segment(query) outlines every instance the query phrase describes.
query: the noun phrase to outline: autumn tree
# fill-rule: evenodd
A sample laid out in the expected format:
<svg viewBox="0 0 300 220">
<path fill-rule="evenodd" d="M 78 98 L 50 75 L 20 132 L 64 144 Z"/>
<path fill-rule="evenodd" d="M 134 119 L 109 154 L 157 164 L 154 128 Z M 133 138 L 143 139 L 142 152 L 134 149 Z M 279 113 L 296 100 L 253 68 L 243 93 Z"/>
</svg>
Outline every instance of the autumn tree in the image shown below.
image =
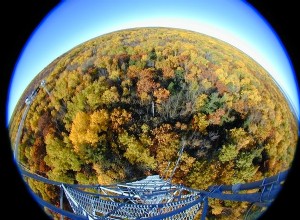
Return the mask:
<svg viewBox="0 0 300 220">
<path fill-rule="evenodd" d="M 67 183 L 108 184 L 129 181 L 157 173 L 163 178 L 172 177 L 173 182 L 197 189 L 207 189 L 210 185 L 230 184 L 255 181 L 290 168 L 295 154 L 298 137 L 298 128 L 297 119 L 285 96 L 268 72 L 247 55 L 228 44 L 211 37 L 190 31 L 170 28 L 136 28 L 106 34 L 77 46 L 59 57 L 37 75 L 22 96 L 10 123 L 10 140 L 14 143 L 19 124 L 25 109 L 24 100 L 43 78 L 47 83 L 47 91 L 40 90 L 30 106 L 23 128 L 19 146 L 19 162 L 30 169 L 50 179 Z M 241 219 L 248 206 L 243 203 L 210 200 L 209 219 Z M 46 186 L 29 180 L 29 185 L 36 192 L 51 202 L 57 202 L 59 192 Z M 184 145 L 184 150 L 178 163 L 179 153 Z"/>
<path fill-rule="evenodd" d="M 124 155 L 128 160 L 131 164 L 140 164 L 140 166 L 144 166 L 149 169 L 154 169 L 156 166 L 156 162 L 153 156 L 150 155 L 149 146 L 145 146 L 138 140 L 133 136 L 130 135 L 126 132 L 122 132 L 124 133 L 119 134 L 118 138 L 121 145 L 124 147 L 125 151 Z"/>
<path fill-rule="evenodd" d="M 45 145 L 42 137 L 38 137 L 35 141 L 30 151 L 30 160 L 32 165 L 31 169 L 32 167 L 33 172 L 38 173 L 42 174 L 40 175 L 44 175 L 49 171 L 49 167 L 46 164 L 44 160 L 44 158 L 47 154 Z"/>
<path fill-rule="evenodd" d="M 160 104 L 161 103 L 169 98 L 170 93 L 167 89 L 163 88 L 158 88 L 156 91 L 155 89 L 153 94 L 156 99 L 156 101 L 155 99 L 156 103 Z"/>
<path fill-rule="evenodd" d="M 75 178 L 70 171 L 80 171 L 82 162 L 72 148 L 66 147 L 66 145 L 63 141 L 52 135 L 48 134 L 45 139 L 47 155 L 45 156 L 44 160 L 51 170 L 47 174 L 48 178 L 57 181 L 68 183 L 74 183 Z"/>
<path fill-rule="evenodd" d="M 177 154 L 180 148 L 180 144 L 179 135 L 172 131 L 172 126 L 169 124 L 162 124 L 162 125 L 154 129 L 153 128 L 152 134 L 154 137 L 152 149 L 154 148 L 156 153 L 156 159 L 158 163 L 158 167 L 160 174 L 164 173 L 165 169 L 167 166 L 168 162 L 175 162 L 177 158 Z"/>
<path fill-rule="evenodd" d="M 139 75 L 139 79 L 136 85 L 137 87 L 137 93 L 140 98 L 142 103 L 149 103 L 152 99 L 152 91 L 158 87 L 158 84 L 154 82 L 153 76 L 154 72 L 153 70 L 149 68 L 150 69 L 145 69 L 140 72 Z"/>
<path fill-rule="evenodd" d="M 95 145 L 99 140 L 99 133 L 107 130 L 109 121 L 109 115 L 107 111 L 108 110 L 102 109 L 94 112 L 90 115 L 84 112 L 78 112 L 75 117 L 72 124 L 71 131 L 69 137 L 72 142 L 74 146 L 75 151 L 80 151 L 78 150 L 82 147 L 79 146 L 83 144 L 88 144 Z"/>
<path fill-rule="evenodd" d="M 191 171 L 188 175 L 186 179 L 187 183 L 193 188 L 198 189 L 206 189 L 210 186 L 214 185 L 214 182 L 217 177 L 218 173 L 216 170 L 213 162 L 209 162 L 205 160 L 197 160 L 194 165 Z"/>
<path fill-rule="evenodd" d="M 132 117 L 130 112 L 128 112 L 124 109 L 118 108 L 114 108 L 110 115 L 111 124 L 111 128 L 115 131 L 120 132 L 123 130 L 122 127 L 122 126 L 127 124 L 131 119 Z"/>
</svg>

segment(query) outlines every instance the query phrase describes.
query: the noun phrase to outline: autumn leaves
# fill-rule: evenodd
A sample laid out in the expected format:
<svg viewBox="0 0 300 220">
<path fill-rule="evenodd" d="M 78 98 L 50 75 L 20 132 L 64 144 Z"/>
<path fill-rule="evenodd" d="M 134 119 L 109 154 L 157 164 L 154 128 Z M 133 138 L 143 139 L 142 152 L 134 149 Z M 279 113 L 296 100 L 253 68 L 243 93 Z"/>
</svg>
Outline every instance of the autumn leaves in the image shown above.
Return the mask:
<svg viewBox="0 0 300 220">
<path fill-rule="evenodd" d="M 274 174 L 289 167 L 292 161 L 297 140 L 297 129 L 293 116 L 285 99 L 266 71 L 246 55 L 227 44 L 216 39 L 196 33 L 182 30 L 162 28 L 142 28 L 117 32 L 99 37 L 80 45 L 62 56 L 47 77 L 47 87 L 52 96 L 49 100 L 47 93 L 39 93 L 30 109 L 21 142 L 22 162 L 32 168 L 34 172 L 41 172 L 50 179 L 75 183 L 97 183 L 105 184 L 139 178 L 149 174 L 170 175 L 166 170 L 172 170 L 178 158 L 178 152 L 185 142 L 184 152 L 172 180 L 195 188 L 206 188 L 210 185 L 252 181 Z M 11 126 L 13 135 L 20 116 L 16 115 Z"/>
</svg>

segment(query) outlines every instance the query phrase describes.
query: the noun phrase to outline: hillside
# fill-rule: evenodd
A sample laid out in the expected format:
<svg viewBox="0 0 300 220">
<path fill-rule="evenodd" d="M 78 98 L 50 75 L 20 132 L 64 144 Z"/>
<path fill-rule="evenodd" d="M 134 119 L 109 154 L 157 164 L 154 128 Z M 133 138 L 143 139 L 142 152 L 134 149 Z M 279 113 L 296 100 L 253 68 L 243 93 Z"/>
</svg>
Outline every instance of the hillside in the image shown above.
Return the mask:
<svg viewBox="0 0 300 220">
<path fill-rule="evenodd" d="M 205 189 L 212 185 L 250 182 L 274 175 L 289 168 L 293 160 L 297 142 L 298 127 L 288 102 L 272 78 L 259 64 L 236 48 L 224 42 L 209 36 L 185 30 L 165 28 L 139 28 L 114 32 L 90 40 L 79 45 L 58 58 L 36 76 L 26 91 L 30 91 L 38 85 L 42 79 L 46 79 L 46 86 L 51 96 L 41 89 L 31 106 L 24 127 L 23 134 L 19 147 L 20 162 L 34 172 L 53 180 L 69 183 L 88 184 L 108 184 L 133 180 L 156 174 L 173 181 L 197 189 Z M 250 204 L 226 203 L 216 201 L 211 204 L 210 218 L 224 219 L 224 212 L 229 219 L 238 218 L 247 210 Z M 58 198 L 57 189 L 29 180 L 30 187 L 43 196 L 45 200 L 55 203 Z M 10 134 L 13 143 L 24 104 L 24 95 L 18 105 L 10 125 Z M 175 167 L 179 150 L 183 148 L 183 154 L 177 167 Z"/>
</svg>

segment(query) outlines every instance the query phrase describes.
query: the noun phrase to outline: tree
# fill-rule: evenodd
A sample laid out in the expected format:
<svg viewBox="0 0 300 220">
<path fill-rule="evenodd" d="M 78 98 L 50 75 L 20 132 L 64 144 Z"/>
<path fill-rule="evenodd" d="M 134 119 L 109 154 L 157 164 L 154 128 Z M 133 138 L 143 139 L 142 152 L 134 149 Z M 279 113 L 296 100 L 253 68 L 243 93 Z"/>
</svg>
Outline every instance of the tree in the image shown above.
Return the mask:
<svg viewBox="0 0 300 220">
<path fill-rule="evenodd" d="M 55 203 L 59 200 L 58 193 L 59 190 L 57 186 L 44 183 L 40 181 L 38 181 L 32 178 L 28 178 L 28 184 L 32 191 L 37 194 L 40 195 L 43 200 L 51 203 Z"/>
<path fill-rule="evenodd" d="M 150 152 L 148 146 L 144 146 L 141 142 L 132 136 L 131 136 L 126 132 L 122 132 L 124 133 L 119 134 L 118 139 L 121 145 L 125 148 L 125 152 L 124 155 L 128 160 L 131 164 L 138 164 L 148 169 L 155 169 L 156 165 L 156 162 L 153 156 L 150 156 Z"/>
<path fill-rule="evenodd" d="M 77 182 L 79 183 L 77 184 L 81 184 L 90 185 L 100 183 L 96 180 L 98 180 L 96 176 L 92 175 L 88 175 L 84 173 L 78 172 L 75 177 Z"/>
<path fill-rule="evenodd" d="M 103 167 L 99 164 L 94 164 L 93 167 L 94 171 L 95 170 L 97 174 L 97 180 L 99 184 L 104 185 L 108 185 L 113 183 L 114 182 L 112 178 L 111 177 L 107 175 L 103 169 Z"/>
<path fill-rule="evenodd" d="M 85 104 L 85 108 L 83 108 L 87 110 L 91 109 L 93 111 L 102 106 L 103 103 L 106 103 L 106 99 L 103 99 L 102 96 L 107 96 L 103 94 L 105 93 L 109 93 L 113 99 L 112 98 L 112 102 L 115 98 L 114 96 L 110 94 L 110 91 L 107 84 L 106 79 L 103 75 L 102 77 L 99 77 L 99 79 L 91 84 L 87 85 L 82 91 L 84 97 L 85 96 L 86 97 Z"/>
<path fill-rule="evenodd" d="M 126 123 L 130 122 L 132 117 L 130 112 L 128 112 L 124 109 L 121 109 L 119 106 L 118 108 L 114 108 L 110 115 L 111 125 L 112 130 L 119 132 L 121 132 L 123 130 L 122 126 L 128 124 Z"/>
<path fill-rule="evenodd" d="M 179 184 L 185 184 L 185 179 L 187 175 L 188 175 L 190 171 L 193 167 L 194 164 L 196 160 L 196 158 L 190 156 L 186 153 L 184 152 L 181 157 L 179 163 L 178 167 L 175 171 L 174 178 L 175 182 Z"/>
<path fill-rule="evenodd" d="M 155 89 L 153 94 L 156 99 L 155 102 L 159 104 L 168 99 L 170 94 L 170 93 L 167 89 L 163 88 L 158 88 L 156 91 Z"/>
<path fill-rule="evenodd" d="M 165 80 L 174 78 L 175 76 L 174 70 L 170 67 L 169 66 L 165 66 L 162 68 L 163 76 L 163 77 Z"/>
<path fill-rule="evenodd" d="M 87 98 L 83 92 L 79 92 L 77 95 L 72 98 L 72 101 L 68 101 L 67 104 L 67 113 L 63 119 L 65 123 L 65 128 L 69 131 L 71 127 L 73 119 L 78 112 L 81 112 L 85 110 L 87 106 L 86 104 L 86 100 Z"/>
<path fill-rule="evenodd" d="M 221 97 L 218 96 L 220 95 L 216 92 L 212 93 L 211 93 L 203 108 L 203 112 L 209 114 L 210 114 L 217 110 L 218 109 L 223 107 L 224 106 L 225 98 Z"/>
<path fill-rule="evenodd" d="M 156 152 L 156 159 L 158 163 L 158 167 L 160 174 L 164 173 L 166 165 L 169 162 L 175 161 L 177 159 L 177 155 L 180 148 L 180 143 L 179 136 L 176 132 L 172 131 L 172 126 L 169 124 L 162 124 L 162 125 L 156 128 L 151 132 L 153 136 L 153 143 L 152 147 L 151 145 L 152 151 Z"/>
<path fill-rule="evenodd" d="M 107 111 L 108 110 L 102 109 L 94 112 L 90 115 L 84 112 L 78 112 L 75 117 L 72 124 L 71 131 L 69 137 L 72 142 L 74 145 L 74 150 L 79 151 L 81 143 L 82 144 L 88 144 L 95 145 L 98 143 L 99 139 L 99 133 L 107 130 L 109 121 L 109 115 Z"/>
<path fill-rule="evenodd" d="M 192 125 L 193 129 L 197 130 L 203 133 L 205 133 L 205 131 L 208 125 L 209 125 L 209 120 L 208 122 L 207 117 L 206 115 L 201 113 L 198 113 L 193 116 Z"/>
<path fill-rule="evenodd" d="M 158 84 L 154 82 L 153 76 L 154 72 L 153 69 L 148 68 L 143 70 L 139 73 L 139 79 L 136 85 L 137 91 L 137 93 L 143 103 L 147 103 L 151 100 L 151 96 L 154 89 L 158 88 Z"/>
<path fill-rule="evenodd" d="M 54 133 L 55 131 L 55 126 L 53 121 L 52 120 L 51 113 L 49 111 L 45 111 L 40 117 L 38 121 L 38 130 L 44 138 L 49 133 Z"/>
<path fill-rule="evenodd" d="M 236 162 L 236 166 L 237 168 L 235 177 L 233 181 L 235 183 L 237 183 L 250 182 L 254 176 L 257 171 L 259 167 L 253 164 L 254 157 L 255 158 L 261 157 L 262 148 L 258 149 L 256 149 L 249 151 L 241 152 L 238 156 Z"/>
<path fill-rule="evenodd" d="M 53 180 L 58 181 L 69 183 L 74 183 L 74 177 L 69 175 L 66 175 L 71 171 L 80 171 L 82 162 L 72 148 L 66 147 L 66 144 L 61 140 L 54 136 L 50 134 L 48 134 L 45 139 L 46 147 L 47 154 L 44 159 L 46 163 L 51 169 L 47 174 L 49 178 Z"/>
<path fill-rule="evenodd" d="M 140 71 L 143 69 L 136 65 L 130 65 L 127 70 L 127 76 L 131 79 L 137 78 L 138 77 L 140 72 Z"/>
<path fill-rule="evenodd" d="M 218 157 L 221 162 L 226 162 L 234 160 L 237 156 L 239 152 L 237 146 L 236 146 L 232 144 L 227 144 L 229 145 L 223 145 L 220 152 Z"/>
<path fill-rule="evenodd" d="M 230 139 L 234 145 L 236 145 L 238 150 L 252 146 L 254 143 L 254 141 L 250 134 L 247 132 L 242 128 L 232 128 L 234 129 L 230 129 L 229 133 L 230 137 Z"/>
<path fill-rule="evenodd" d="M 46 148 L 42 137 L 37 137 L 30 151 L 30 158 L 29 158 L 32 163 L 33 172 L 40 173 L 43 175 L 49 170 L 49 168 L 45 163 L 44 158 L 46 155 Z"/>
<path fill-rule="evenodd" d="M 201 94 L 196 98 L 195 105 L 195 110 L 198 111 L 203 111 L 204 109 L 204 107 L 206 103 L 208 100 L 208 96 L 205 94 Z"/>
<path fill-rule="evenodd" d="M 217 125 L 222 125 L 223 121 L 223 119 L 222 121 L 224 114 L 225 116 L 225 110 L 222 108 L 217 109 L 215 112 L 214 112 L 208 115 L 210 116 L 208 116 L 210 124 Z"/>
<path fill-rule="evenodd" d="M 217 178 L 218 174 L 217 170 L 216 170 L 214 165 L 214 161 L 209 162 L 206 160 L 197 160 L 194 164 L 194 165 L 189 174 L 187 175 L 186 180 L 189 186 L 196 189 L 201 189 L 205 190 L 210 186 L 215 185 L 215 179 Z"/>
<path fill-rule="evenodd" d="M 101 101 L 105 104 L 111 104 L 119 101 L 119 95 L 116 87 L 114 86 L 109 89 L 110 90 L 105 90 L 101 97 Z"/>
<path fill-rule="evenodd" d="M 69 138 L 75 146 L 80 144 L 86 142 L 85 137 L 86 134 L 89 127 L 89 122 L 90 119 L 88 114 L 84 112 L 81 111 L 76 114 L 72 124 L 72 126 Z"/>
</svg>

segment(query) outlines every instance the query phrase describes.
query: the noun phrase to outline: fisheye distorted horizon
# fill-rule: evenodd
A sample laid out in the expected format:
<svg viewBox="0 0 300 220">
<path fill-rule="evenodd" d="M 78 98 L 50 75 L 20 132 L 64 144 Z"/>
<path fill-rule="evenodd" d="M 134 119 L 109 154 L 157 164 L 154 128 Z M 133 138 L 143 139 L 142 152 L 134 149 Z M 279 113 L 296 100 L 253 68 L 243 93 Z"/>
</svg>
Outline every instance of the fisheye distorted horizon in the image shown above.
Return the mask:
<svg viewBox="0 0 300 220">
<path fill-rule="evenodd" d="M 38 26 L 25 46 L 20 56 L 11 79 L 7 110 L 7 125 L 16 105 L 22 94 L 32 79 L 57 57 L 78 45 L 95 37 L 118 30 L 139 27 L 170 27 L 190 30 L 209 35 L 227 42 L 240 49 L 254 59 L 270 73 L 284 91 L 292 104 L 298 119 L 299 111 L 298 89 L 294 71 L 284 47 L 276 34 L 260 14 L 252 7 L 243 1 L 238 0 L 222 1 L 218 0 L 204 1 L 159 1 L 155 0 L 150 2 L 134 1 L 65 1 L 59 4 Z"/>
</svg>

